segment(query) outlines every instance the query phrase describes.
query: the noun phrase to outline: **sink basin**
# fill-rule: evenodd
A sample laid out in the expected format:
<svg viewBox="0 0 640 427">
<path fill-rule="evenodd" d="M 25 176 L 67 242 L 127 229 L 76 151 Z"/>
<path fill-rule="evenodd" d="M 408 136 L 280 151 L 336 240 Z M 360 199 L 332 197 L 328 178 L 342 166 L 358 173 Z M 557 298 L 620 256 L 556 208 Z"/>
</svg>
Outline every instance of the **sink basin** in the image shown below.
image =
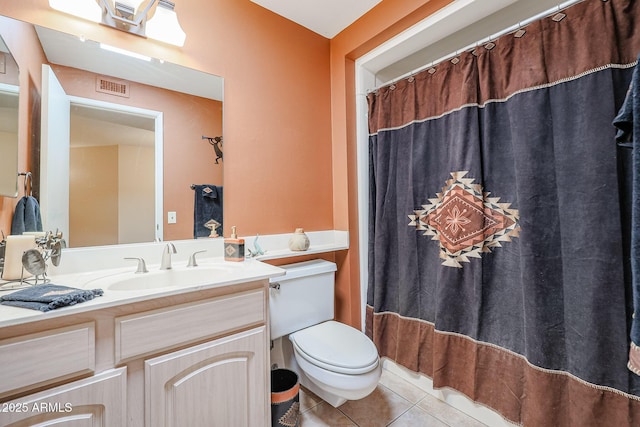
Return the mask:
<svg viewBox="0 0 640 427">
<path fill-rule="evenodd" d="M 199 266 L 190 268 L 182 267 L 184 268 L 165 270 L 157 270 L 139 274 L 132 272 L 123 273 L 107 276 L 92 280 L 86 283 L 85 288 L 99 288 L 105 290 L 124 291 L 141 290 L 172 287 L 186 287 L 210 284 L 235 271 L 231 266 L 221 266 Z"/>
</svg>

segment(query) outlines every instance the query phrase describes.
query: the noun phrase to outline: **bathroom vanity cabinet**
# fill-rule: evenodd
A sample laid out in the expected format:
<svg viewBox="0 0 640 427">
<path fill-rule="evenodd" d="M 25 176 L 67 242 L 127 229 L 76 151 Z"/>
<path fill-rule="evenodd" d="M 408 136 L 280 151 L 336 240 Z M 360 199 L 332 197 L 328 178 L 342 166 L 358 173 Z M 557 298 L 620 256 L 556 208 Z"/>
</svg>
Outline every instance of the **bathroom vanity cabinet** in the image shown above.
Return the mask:
<svg viewBox="0 0 640 427">
<path fill-rule="evenodd" d="M 104 372 L 81 380 L 73 381 L 62 386 L 56 387 L 1 404 L 0 425 L 21 427 L 32 426 L 73 426 L 84 427 L 111 426 L 126 426 L 126 368 L 121 368 Z"/>
<path fill-rule="evenodd" d="M 263 426 L 268 416 L 263 405 L 267 383 L 263 377 L 269 368 L 265 365 L 266 350 L 264 346 L 266 332 L 264 326 L 173 353 L 145 361 L 145 398 L 147 410 L 147 426 L 206 426 L 210 425 L 231 426 Z"/>
<path fill-rule="evenodd" d="M 268 279 L 249 282 L 195 290 L 174 295 L 115 305 L 105 308 L 47 318 L 46 314 L 39 320 L 0 327 L 0 367 L 2 374 L 0 385 L 0 426 L 54 425 L 85 426 L 259 426 L 268 424 L 270 411 L 269 392 Z"/>
</svg>

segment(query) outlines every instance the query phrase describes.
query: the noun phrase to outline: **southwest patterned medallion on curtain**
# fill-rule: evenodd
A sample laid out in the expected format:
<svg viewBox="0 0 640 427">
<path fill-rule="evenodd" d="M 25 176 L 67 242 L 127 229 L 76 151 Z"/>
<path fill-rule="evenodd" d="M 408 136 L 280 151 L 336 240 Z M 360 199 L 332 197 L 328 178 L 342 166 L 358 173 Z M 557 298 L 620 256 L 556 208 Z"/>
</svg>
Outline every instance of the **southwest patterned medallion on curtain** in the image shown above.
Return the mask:
<svg viewBox="0 0 640 427">
<path fill-rule="evenodd" d="M 640 378 L 627 369 L 631 312 L 624 232 L 625 204 L 621 204 L 620 149 L 616 147 L 613 120 L 624 99 L 640 47 L 640 33 L 634 30 L 640 19 L 640 3 L 628 0 L 587 0 L 566 10 L 567 17 L 559 22 L 546 18 L 527 26 L 525 37 L 502 36 L 491 50 L 480 47 L 459 56 L 459 62 L 438 64 L 434 74 L 426 71 L 368 94 L 370 138 L 369 286 L 367 298 L 367 330 L 382 355 L 432 378 L 435 387 L 453 387 L 476 401 L 500 412 L 506 419 L 528 426 L 640 426 Z"/>
</svg>

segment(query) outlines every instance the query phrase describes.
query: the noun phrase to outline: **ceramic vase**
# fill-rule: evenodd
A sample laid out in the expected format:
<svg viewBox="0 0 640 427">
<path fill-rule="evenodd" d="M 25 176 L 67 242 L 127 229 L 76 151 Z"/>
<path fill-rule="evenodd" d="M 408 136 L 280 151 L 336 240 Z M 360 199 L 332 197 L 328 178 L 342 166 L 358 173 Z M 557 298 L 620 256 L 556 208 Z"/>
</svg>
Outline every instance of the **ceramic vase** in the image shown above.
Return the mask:
<svg viewBox="0 0 640 427">
<path fill-rule="evenodd" d="M 309 248 L 310 244 L 309 239 L 302 228 L 297 228 L 294 233 L 290 238 L 288 244 L 290 250 L 295 251 L 305 251 Z"/>
</svg>

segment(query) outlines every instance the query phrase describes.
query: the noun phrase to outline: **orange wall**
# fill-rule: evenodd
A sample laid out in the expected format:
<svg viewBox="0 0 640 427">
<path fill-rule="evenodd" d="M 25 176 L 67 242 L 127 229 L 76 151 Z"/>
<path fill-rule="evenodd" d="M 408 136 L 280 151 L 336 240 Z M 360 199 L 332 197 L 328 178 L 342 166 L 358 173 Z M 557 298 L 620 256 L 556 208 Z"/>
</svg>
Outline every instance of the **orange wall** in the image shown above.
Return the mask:
<svg viewBox="0 0 640 427">
<path fill-rule="evenodd" d="M 336 278 L 336 318 L 357 327 L 361 322 L 361 310 L 358 238 L 359 234 L 358 225 L 361 220 L 366 221 L 366 216 L 359 217 L 357 205 L 357 156 L 355 106 L 355 60 L 382 43 L 442 8 L 453 0 L 408 0 L 404 1 L 384 0 L 373 9 L 331 40 L 331 64 L 332 146 L 334 227 L 341 230 L 348 229 L 350 238 L 350 250 L 337 254 L 339 268 Z"/>
<path fill-rule="evenodd" d="M 47 0 L 0 0 L 0 14 L 75 34 L 84 34 L 87 38 L 157 57 L 225 77 L 224 123 L 225 225 L 237 224 L 240 235 L 267 234 L 292 232 L 298 226 L 310 231 L 333 228 L 331 170 L 331 137 L 329 44 L 328 40 L 247 0 L 177 0 L 175 10 L 187 35 L 185 47 L 176 48 L 126 34 L 113 29 L 72 18 L 50 9 Z"/>
</svg>

